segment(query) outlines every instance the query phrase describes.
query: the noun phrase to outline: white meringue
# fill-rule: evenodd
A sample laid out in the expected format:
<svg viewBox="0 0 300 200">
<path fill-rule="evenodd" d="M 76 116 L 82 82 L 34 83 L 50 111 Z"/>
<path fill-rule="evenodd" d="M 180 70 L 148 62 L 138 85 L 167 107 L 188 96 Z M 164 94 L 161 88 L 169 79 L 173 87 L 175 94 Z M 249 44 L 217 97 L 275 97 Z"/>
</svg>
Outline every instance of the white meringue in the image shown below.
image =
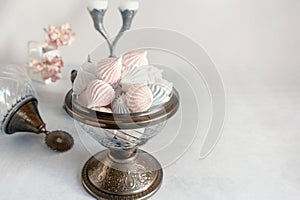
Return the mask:
<svg viewBox="0 0 300 200">
<path fill-rule="evenodd" d="M 162 79 L 162 73 L 163 71 L 153 66 L 149 65 L 147 66 L 140 67 L 138 68 L 134 68 L 125 76 L 121 79 L 120 83 L 124 91 L 126 91 L 130 85 L 138 84 L 142 84 L 147 85 L 155 83 L 158 80 Z"/>
<path fill-rule="evenodd" d="M 93 63 L 87 62 L 83 64 L 80 68 L 85 71 L 90 73 L 96 76 L 97 72 L 97 65 Z"/>
<path fill-rule="evenodd" d="M 153 85 L 149 85 L 149 87 L 152 93 L 153 97 L 153 104 L 152 102 L 151 108 L 161 105 L 169 101 L 170 99 L 169 93 L 167 89 L 156 84 L 151 84 Z"/>
<path fill-rule="evenodd" d="M 112 102 L 112 109 L 113 113 L 125 114 L 130 113 L 131 113 L 130 109 L 128 107 L 125 102 L 125 96 L 123 95 L 119 97 Z"/>
<path fill-rule="evenodd" d="M 85 90 L 86 89 L 88 84 L 94 80 L 98 79 L 97 78 L 95 75 L 85 71 L 81 70 L 77 72 L 77 75 L 74 81 L 73 86 L 73 91 L 75 94 L 79 94 Z"/>
</svg>

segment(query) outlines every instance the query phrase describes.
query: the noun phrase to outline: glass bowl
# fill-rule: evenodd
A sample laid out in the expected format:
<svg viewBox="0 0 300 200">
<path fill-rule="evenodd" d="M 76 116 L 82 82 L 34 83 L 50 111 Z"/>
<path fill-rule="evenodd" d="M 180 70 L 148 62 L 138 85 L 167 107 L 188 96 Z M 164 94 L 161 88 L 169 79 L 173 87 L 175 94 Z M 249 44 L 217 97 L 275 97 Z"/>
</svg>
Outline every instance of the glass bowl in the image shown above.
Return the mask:
<svg viewBox="0 0 300 200">
<path fill-rule="evenodd" d="M 103 146 L 109 148 L 113 148 L 123 150 L 133 149 L 145 144 L 146 143 L 164 128 L 167 119 L 173 116 L 176 112 L 179 106 L 179 97 L 177 91 L 174 89 L 169 102 L 151 109 L 146 112 L 133 113 L 129 114 L 119 114 L 95 111 L 82 106 L 78 103 L 76 95 L 73 95 L 72 90 L 67 94 L 65 100 L 65 108 L 68 114 L 70 114 L 84 131 Z"/>
</svg>

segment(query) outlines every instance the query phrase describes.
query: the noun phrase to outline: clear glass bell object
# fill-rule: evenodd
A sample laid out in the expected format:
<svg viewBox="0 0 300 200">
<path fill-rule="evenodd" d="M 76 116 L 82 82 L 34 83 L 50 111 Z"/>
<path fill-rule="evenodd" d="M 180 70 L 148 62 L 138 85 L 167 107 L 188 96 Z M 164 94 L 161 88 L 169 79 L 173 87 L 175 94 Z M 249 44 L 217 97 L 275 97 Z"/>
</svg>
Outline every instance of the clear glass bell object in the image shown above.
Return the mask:
<svg viewBox="0 0 300 200">
<path fill-rule="evenodd" d="M 16 79 L 22 82 L 26 82 L 31 83 L 31 79 L 28 74 L 27 72 L 27 68 L 25 66 L 12 64 L 13 65 L 8 65 L 1 68 L 0 75 L 0 77 L 8 77 L 14 79 Z"/>
<path fill-rule="evenodd" d="M 74 143 L 73 139 L 71 135 L 64 131 L 59 130 L 55 131 L 49 131 L 46 129 L 46 125 L 43 121 L 39 113 L 37 96 L 35 91 L 31 84 L 31 81 L 29 77 L 25 68 L 21 66 L 15 65 L 10 65 L 3 68 L 0 73 L 0 131 L 4 134 L 11 134 L 19 132 L 28 132 L 38 134 L 45 133 L 45 142 L 48 147 L 52 150 L 59 152 L 67 151 L 72 148 Z"/>
<path fill-rule="evenodd" d="M 20 103 L 27 100 L 27 99 L 36 98 L 36 93 L 30 83 L 30 82 L 26 81 L 26 79 L 20 79 L 20 75 L 18 74 L 12 75 L 14 74 L 6 74 L 2 71 L 0 75 L 0 110 L 1 130 L 4 134 L 4 129 L 5 125 L 9 119 L 15 108 L 17 108 Z M 3 75 L 7 75 L 6 77 Z M 15 77 L 17 78 L 12 78 Z"/>
<path fill-rule="evenodd" d="M 3 126 L 7 121 L 11 113 L 18 105 L 18 104 L 27 99 L 36 98 L 36 93 L 31 84 L 31 80 L 28 75 L 25 67 L 18 65 L 8 65 L 1 68 L 0 75 L 0 121 L 1 131 L 4 133 Z"/>
</svg>

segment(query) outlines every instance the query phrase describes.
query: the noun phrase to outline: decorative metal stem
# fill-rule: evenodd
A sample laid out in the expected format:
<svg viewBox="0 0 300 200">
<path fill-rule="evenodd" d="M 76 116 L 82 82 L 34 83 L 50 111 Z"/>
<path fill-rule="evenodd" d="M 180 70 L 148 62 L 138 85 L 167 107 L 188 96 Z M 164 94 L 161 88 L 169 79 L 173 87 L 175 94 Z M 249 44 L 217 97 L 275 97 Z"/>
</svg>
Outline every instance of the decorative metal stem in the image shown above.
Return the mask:
<svg viewBox="0 0 300 200">
<path fill-rule="evenodd" d="M 137 12 L 136 10 L 123 10 L 125 11 L 120 10 L 122 16 L 123 24 L 118 34 L 115 38 L 112 44 L 111 49 L 112 47 L 112 52 L 114 52 L 116 48 L 116 46 L 121 37 L 123 36 L 126 31 L 130 30 L 132 22 L 134 17 Z"/>
<path fill-rule="evenodd" d="M 109 47 L 110 52 L 110 56 L 114 55 L 113 54 L 112 46 L 107 33 L 104 27 L 103 20 L 104 20 L 104 16 L 107 10 L 102 10 L 94 9 L 90 11 L 89 11 L 91 16 L 93 20 L 95 29 L 101 34 L 106 41 Z"/>
<path fill-rule="evenodd" d="M 120 39 L 124 34 L 127 31 L 131 28 L 131 25 L 134 17 L 137 12 L 137 10 L 127 10 L 129 9 L 123 10 L 120 9 L 120 10 L 123 22 L 123 24 L 119 32 L 115 38 L 111 41 L 110 38 L 105 29 L 104 26 L 103 22 L 104 16 L 107 10 L 102 9 L 104 10 L 92 9 L 94 10 L 89 10 L 91 16 L 94 24 L 95 29 L 97 30 L 106 41 L 108 45 L 110 53 L 110 57 L 114 57 L 115 55 L 115 51 L 117 44 Z"/>
</svg>

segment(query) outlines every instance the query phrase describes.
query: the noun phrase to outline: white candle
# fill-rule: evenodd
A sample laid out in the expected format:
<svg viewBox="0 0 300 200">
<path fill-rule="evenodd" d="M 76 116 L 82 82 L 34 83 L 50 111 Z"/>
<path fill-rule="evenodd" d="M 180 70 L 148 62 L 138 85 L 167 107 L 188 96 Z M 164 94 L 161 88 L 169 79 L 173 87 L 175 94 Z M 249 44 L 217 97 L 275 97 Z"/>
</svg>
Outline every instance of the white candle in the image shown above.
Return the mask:
<svg viewBox="0 0 300 200">
<path fill-rule="evenodd" d="M 121 11 L 128 10 L 138 10 L 139 6 L 139 2 L 134 0 L 122 0 L 119 8 L 120 8 Z"/>
<path fill-rule="evenodd" d="M 102 10 L 106 10 L 108 7 L 108 1 L 106 0 L 89 0 L 88 3 L 88 8 L 91 12 L 93 9 Z"/>
</svg>

